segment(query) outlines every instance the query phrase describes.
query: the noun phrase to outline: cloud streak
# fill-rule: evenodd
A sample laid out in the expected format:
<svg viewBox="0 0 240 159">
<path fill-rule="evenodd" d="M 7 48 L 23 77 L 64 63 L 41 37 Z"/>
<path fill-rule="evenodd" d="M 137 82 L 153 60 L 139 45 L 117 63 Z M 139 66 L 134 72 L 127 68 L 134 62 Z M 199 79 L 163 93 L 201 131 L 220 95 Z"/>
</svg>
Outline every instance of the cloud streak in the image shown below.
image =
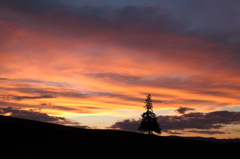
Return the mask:
<svg viewBox="0 0 240 159">
<path fill-rule="evenodd" d="M 0 97 L 5 100 L 14 100 L 19 101 L 27 99 L 34 99 L 49 98 L 55 98 L 55 97 L 51 95 L 47 95 L 35 96 L 20 96 L 6 95 L 1 95 Z"/>
</svg>

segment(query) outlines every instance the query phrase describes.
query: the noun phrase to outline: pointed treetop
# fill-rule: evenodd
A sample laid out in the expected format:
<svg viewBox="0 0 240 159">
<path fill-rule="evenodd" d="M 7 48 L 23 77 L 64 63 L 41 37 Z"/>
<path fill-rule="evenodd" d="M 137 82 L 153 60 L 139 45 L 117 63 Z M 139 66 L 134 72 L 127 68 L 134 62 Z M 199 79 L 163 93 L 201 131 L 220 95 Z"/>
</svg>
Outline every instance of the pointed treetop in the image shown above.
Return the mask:
<svg viewBox="0 0 240 159">
<path fill-rule="evenodd" d="M 151 95 L 149 94 L 148 93 L 147 98 L 145 101 L 146 101 L 146 105 L 144 107 L 149 111 L 150 109 L 151 111 L 153 107 L 152 104 Z"/>
</svg>

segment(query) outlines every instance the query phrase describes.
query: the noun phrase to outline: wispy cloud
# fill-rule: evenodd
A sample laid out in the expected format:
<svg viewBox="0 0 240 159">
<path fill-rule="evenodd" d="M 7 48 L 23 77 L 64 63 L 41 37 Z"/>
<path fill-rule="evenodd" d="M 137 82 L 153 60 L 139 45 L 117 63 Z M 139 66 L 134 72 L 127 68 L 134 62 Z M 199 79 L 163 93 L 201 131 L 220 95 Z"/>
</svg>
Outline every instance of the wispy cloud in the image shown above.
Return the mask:
<svg viewBox="0 0 240 159">
<path fill-rule="evenodd" d="M 55 97 L 51 95 L 47 95 L 35 96 L 20 96 L 6 95 L 1 95 L 0 98 L 4 99 L 5 100 L 13 100 L 20 101 L 26 99 L 34 99 L 49 98 L 55 98 Z"/>
</svg>

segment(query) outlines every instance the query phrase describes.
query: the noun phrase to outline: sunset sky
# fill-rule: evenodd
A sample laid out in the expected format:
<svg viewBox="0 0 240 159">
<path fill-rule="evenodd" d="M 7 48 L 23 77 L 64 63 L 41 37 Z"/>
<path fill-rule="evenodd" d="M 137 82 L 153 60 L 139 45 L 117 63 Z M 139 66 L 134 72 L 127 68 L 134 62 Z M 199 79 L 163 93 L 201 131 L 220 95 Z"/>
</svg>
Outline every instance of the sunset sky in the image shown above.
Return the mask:
<svg viewBox="0 0 240 159">
<path fill-rule="evenodd" d="M 239 138 L 240 128 L 240 0 L 234 0 L 39 0 L 0 0 L 0 114 L 67 125 L 104 129 L 117 129 L 136 132 L 140 122 L 141 114 L 146 110 L 143 108 L 147 93 L 152 95 L 154 113 L 158 116 L 158 121 L 163 131 L 162 135 L 197 136 L 223 138 Z"/>
</svg>

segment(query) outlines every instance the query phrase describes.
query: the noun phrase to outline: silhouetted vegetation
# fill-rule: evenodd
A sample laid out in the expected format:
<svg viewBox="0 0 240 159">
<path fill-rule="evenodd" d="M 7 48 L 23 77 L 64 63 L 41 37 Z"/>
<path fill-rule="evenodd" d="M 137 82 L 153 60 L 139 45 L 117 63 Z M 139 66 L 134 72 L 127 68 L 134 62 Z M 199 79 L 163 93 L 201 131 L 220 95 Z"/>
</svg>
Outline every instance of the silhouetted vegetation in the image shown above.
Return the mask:
<svg viewBox="0 0 240 159">
<path fill-rule="evenodd" d="M 146 112 L 141 115 L 142 116 L 142 120 L 138 129 L 141 133 L 146 133 L 150 135 L 153 131 L 154 132 L 158 134 L 161 134 L 161 130 L 160 126 L 157 121 L 156 115 L 153 112 L 152 107 L 153 109 L 151 96 L 152 95 L 148 94 L 147 99 L 144 101 L 146 101 L 146 105 L 143 107 L 146 108 Z"/>
</svg>

